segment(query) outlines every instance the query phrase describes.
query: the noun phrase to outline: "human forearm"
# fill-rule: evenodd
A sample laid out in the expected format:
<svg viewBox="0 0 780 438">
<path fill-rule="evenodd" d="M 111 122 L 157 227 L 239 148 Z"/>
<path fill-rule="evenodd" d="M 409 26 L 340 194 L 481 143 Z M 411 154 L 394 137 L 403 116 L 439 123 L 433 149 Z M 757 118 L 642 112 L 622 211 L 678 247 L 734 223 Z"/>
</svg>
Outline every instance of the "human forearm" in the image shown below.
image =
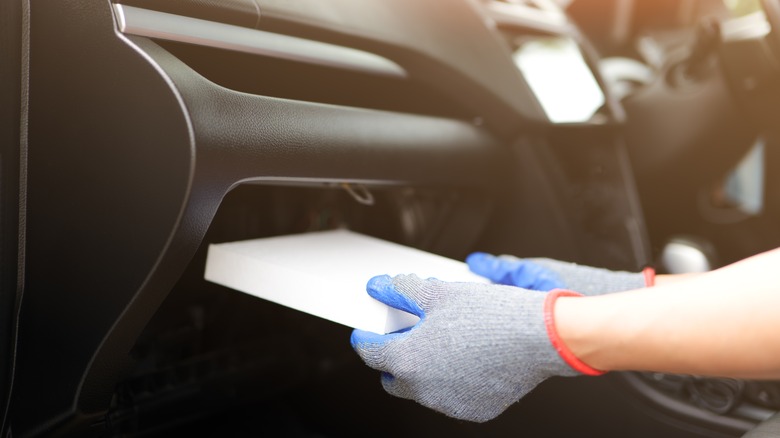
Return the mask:
<svg viewBox="0 0 780 438">
<path fill-rule="evenodd" d="M 654 286 L 660 286 L 667 285 L 680 282 L 681 281 L 686 281 L 694 278 L 703 274 L 699 273 L 687 273 L 683 274 L 659 274 L 654 277 Z"/>
<path fill-rule="evenodd" d="M 555 309 L 556 327 L 563 341 L 582 361 L 595 368 L 605 370 L 640 370 L 753 378 L 780 378 L 780 319 L 777 314 L 780 309 L 780 252 L 775 250 L 719 270 L 680 281 L 661 282 L 654 288 L 596 297 L 559 299 Z"/>
</svg>

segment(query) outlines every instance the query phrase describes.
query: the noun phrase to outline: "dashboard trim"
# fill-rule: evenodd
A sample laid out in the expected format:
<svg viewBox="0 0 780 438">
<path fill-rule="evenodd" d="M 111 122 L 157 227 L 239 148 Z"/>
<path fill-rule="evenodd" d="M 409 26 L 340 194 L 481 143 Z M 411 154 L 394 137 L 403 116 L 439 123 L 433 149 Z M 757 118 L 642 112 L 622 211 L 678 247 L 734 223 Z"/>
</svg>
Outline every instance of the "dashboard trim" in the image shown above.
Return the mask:
<svg viewBox="0 0 780 438">
<path fill-rule="evenodd" d="M 119 32 L 124 34 L 133 35 L 210 47 L 348 70 L 388 77 L 403 79 L 408 77 L 406 70 L 393 61 L 375 54 L 352 48 L 227 24 L 118 4 L 113 5 Z"/>
</svg>

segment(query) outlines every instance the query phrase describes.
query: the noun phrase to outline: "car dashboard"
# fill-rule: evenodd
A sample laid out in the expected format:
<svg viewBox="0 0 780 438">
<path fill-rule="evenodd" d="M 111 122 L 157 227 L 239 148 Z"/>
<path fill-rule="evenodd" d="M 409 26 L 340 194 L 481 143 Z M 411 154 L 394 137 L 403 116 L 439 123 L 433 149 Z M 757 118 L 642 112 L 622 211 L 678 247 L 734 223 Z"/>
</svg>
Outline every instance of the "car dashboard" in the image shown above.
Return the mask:
<svg viewBox="0 0 780 438">
<path fill-rule="evenodd" d="M 559 6 L 551 1 L 393 0 L 124 0 L 55 2 L 30 2 L 23 11 L 29 76 L 26 117 L 30 132 L 24 157 L 28 181 L 23 200 L 25 243 L 24 290 L 20 305 L 10 427 L 19 436 L 94 434 L 136 436 L 184 431 L 218 434 L 238 430 L 291 436 L 315 433 L 342 435 L 370 426 L 371 405 L 404 413 L 409 419 L 387 427 L 388 433 L 412 426 L 456 434 L 501 432 L 515 428 L 554 433 L 568 428 L 534 412 L 548 412 L 567 393 L 570 408 L 588 406 L 587 391 L 606 391 L 620 401 L 624 385 L 584 380 L 569 391 L 554 381 L 494 425 L 464 425 L 383 396 L 377 377 L 359 364 L 348 343 L 349 330 L 204 282 L 205 251 L 209 243 L 344 228 L 459 259 L 476 250 L 553 257 L 617 269 L 638 269 L 650 263 L 651 251 L 621 127 L 626 115 L 596 68 L 597 54 Z M 546 60 L 559 67 L 552 81 L 533 67 Z M 585 107 L 575 109 L 565 96 L 585 89 Z M 666 433 L 667 423 L 645 419 L 648 433 Z M 611 429 L 584 414 L 578 419 L 591 426 Z M 571 80 L 562 96 L 553 85 Z"/>
</svg>

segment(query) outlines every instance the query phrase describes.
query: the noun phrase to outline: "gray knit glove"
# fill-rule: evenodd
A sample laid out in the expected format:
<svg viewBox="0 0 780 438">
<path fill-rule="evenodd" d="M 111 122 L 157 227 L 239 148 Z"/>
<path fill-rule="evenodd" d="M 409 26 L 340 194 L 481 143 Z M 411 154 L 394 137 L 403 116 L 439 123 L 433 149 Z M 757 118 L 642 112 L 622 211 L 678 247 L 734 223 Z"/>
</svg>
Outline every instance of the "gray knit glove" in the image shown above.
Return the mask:
<svg viewBox="0 0 780 438">
<path fill-rule="evenodd" d="M 654 272 L 650 267 L 639 273 L 613 271 L 544 258 L 521 259 L 511 256 L 495 256 L 483 253 L 473 253 L 467 259 L 467 263 L 472 271 L 489 279 L 495 283 L 515 286 L 535 290 L 548 291 L 553 289 L 562 288 L 576 291 L 584 295 L 591 296 L 636 289 L 652 286 L 654 279 Z"/>
<path fill-rule="evenodd" d="M 562 294 L 579 295 L 565 292 L 544 293 L 507 286 L 466 283 L 448 283 L 433 279 L 423 280 L 413 275 L 400 275 L 396 277 L 382 276 L 373 278 L 366 289 L 372 297 L 391 306 L 419 316 L 421 320 L 408 331 L 384 335 L 355 330 L 351 338 L 352 346 L 369 367 L 382 371 L 381 381 L 387 393 L 411 400 L 455 418 L 481 422 L 493 419 L 547 378 L 553 376 L 572 376 L 580 374 L 564 361 L 559 353 L 565 346 L 554 347 L 550 339 L 557 339 L 552 318 L 552 309 L 556 296 Z"/>
</svg>

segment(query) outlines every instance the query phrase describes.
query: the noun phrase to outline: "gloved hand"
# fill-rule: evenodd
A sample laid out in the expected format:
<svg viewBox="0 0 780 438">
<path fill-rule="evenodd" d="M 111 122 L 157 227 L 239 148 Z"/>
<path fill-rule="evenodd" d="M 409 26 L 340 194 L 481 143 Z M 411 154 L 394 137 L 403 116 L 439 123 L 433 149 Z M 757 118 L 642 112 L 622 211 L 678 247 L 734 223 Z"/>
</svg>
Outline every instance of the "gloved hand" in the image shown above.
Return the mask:
<svg viewBox="0 0 780 438">
<path fill-rule="evenodd" d="M 639 273 L 634 273 L 597 268 L 545 258 L 520 259 L 512 256 L 496 256 L 478 252 L 468 256 L 466 262 L 473 272 L 485 277 L 498 284 L 510 285 L 533 290 L 546 291 L 558 288 L 563 288 L 576 291 L 584 295 L 591 296 L 630 290 L 652 286 L 654 281 L 654 271 L 649 267 Z"/>
<path fill-rule="evenodd" d="M 380 335 L 355 329 L 351 338 L 352 346 L 369 367 L 382 371 L 381 382 L 388 393 L 403 398 L 410 399 L 452 417 L 479 422 L 493 419 L 548 377 L 577 375 L 581 372 L 596 375 L 600 373 L 576 359 L 557 338 L 552 311 L 556 298 L 563 295 L 580 296 L 573 292 L 555 291 L 548 294 L 506 286 L 468 283 L 448 283 L 433 279 L 423 280 L 413 275 L 400 275 L 395 277 L 383 276 L 373 278 L 368 284 L 368 293 L 377 300 L 420 317 L 420 321 L 411 329 L 397 333 Z"/>
</svg>

